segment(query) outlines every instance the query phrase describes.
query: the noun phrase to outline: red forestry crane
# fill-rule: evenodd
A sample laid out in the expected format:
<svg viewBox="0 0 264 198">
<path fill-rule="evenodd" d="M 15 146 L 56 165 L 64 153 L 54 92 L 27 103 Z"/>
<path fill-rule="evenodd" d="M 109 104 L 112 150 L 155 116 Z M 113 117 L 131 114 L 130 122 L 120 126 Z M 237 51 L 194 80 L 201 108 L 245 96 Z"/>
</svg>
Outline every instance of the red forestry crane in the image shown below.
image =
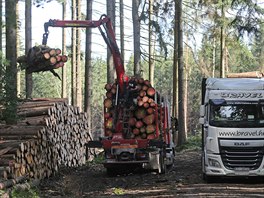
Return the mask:
<svg viewBox="0 0 264 198">
<path fill-rule="evenodd" d="M 45 45 L 47 44 L 48 34 L 49 36 L 49 32 L 48 30 L 49 26 L 54 27 L 75 27 L 94 28 L 98 28 L 102 36 L 111 52 L 113 56 L 114 66 L 115 66 L 118 83 L 121 92 L 123 92 L 123 88 L 124 80 L 128 78 L 125 77 L 125 72 L 122 58 L 118 47 L 110 18 L 105 15 L 102 15 L 99 20 L 96 21 L 92 20 L 50 20 L 44 24 L 44 31 L 42 44 Z"/>
</svg>

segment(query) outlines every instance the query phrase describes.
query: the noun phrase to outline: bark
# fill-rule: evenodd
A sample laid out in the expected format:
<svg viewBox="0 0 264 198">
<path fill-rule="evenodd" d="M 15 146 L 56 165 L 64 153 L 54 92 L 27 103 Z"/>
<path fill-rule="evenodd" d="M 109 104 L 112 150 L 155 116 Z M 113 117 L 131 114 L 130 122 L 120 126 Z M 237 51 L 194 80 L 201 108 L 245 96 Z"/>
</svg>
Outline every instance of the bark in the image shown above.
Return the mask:
<svg viewBox="0 0 264 198">
<path fill-rule="evenodd" d="M 141 65 L 140 54 L 141 56 L 140 45 L 140 18 L 138 13 L 138 9 L 140 4 L 140 0 L 133 0 L 132 3 L 132 10 L 133 28 L 134 46 L 134 75 L 136 76 L 140 76 Z"/>
<path fill-rule="evenodd" d="M 186 109 L 184 107 L 185 101 L 184 92 L 185 94 L 184 87 L 184 74 L 183 55 L 183 39 L 182 20 L 182 0 L 179 0 L 175 3 L 177 4 L 178 14 L 178 61 L 178 97 L 179 95 L 178 100 L 179 109 L 178 113 L 179 119 L 179 135 L 178 144 L 179 146 L 185 143 L 186 141 L 187 136 L 187 132 L 185 126 L 185 113 Z"/>
<path fill-rule="evenodd" d="M 17 69 L 17 97 L 19 97 L 21 93 L 21 74 L 19 66 Z M 21 56 L 20 55 L 20 42 L 19 31 L 20 27 L 17 25 L 17 42 L 16 40 L 17 44 L 16 43 L 17 47 L 17 57 Z M 16 5 L 16 12 L 17 16 L 16 14 L 17 21 L 19 21 L 19 7 L 17 3 Z"/>
<path fill-rule="evenodd" d="M 32 46 L 32 18 L 31 14 L 32 8 L 32 0 L 26 0 L 25 3 L 25 54 L 27 54 L 29 50 Z M 26 73 L 25 77 L 26 91 L 26 98 L 31 98 L 32 96 L 33 87 L 33 83 L 32 74 L 30 73 Z"/>
<path fill-rule="evenodd" d="M 177 26 L 178 20 L 178 11 L 177 4 L 175 1 L 175 11 L 174 22 L 175 20 L 174 29 L 174 44 L 173 61 L 173 94 L 172 111 L 172 116 L 176 118 L 178 118 L 178 63 L 177 59 L 178 55 L 178 30 Z"/>
<path fill-rule="evenodd" d="M 71 67 L 72 69 L 71 74 L 72 72 L 71 77 L 72 92 L 71 95 L 72 103 L 70 103 L 74 106 L 76 106 L 77 102 L 77 98 L 76 81 L 76 28 L 72 28 L 72 37 L 71 41 L 72 45 L 72 57 L 71 62 L 72 66 Z M 76 0 L 72 0 L 72 20 L 76 20 Z"/>
<path fill-rule="evenodd" d="M 66 67 L 62 67 L 62 93 L 61 91 L 62 98 L 66 98 L 67 96 L 67 69 Z M 66 32 L 65 28 L 62 28 L 62 55 L 65 55 L 66 53 Z M 63 11 L 62 16 L 62 20 L 65 20 L 66 18 L 66 8 L 67 2 L 65 1 L 63 2 L 62 3 Z"/>
<path fill-rule="evenodd" d="M 3 51 L 2 53 L 3 46 L 2 41 L 3 33 L 2 29 L 3 25 L 3 20 L 1 16 L 0 21 L 0 37 L 1 35 L 0 44 L 0 51 L 1 49 L 0 58 L 0 90 L 2 91 L 3 86 L 2 82 L 3 84 L 3 64 L 2 66 L 3 58 Z M 1 0 L 0 5 L 0 13 L 2 17 L 3 8 L 3 4 L 2 0 Z"/>
<path fill-rule="evenodd" d="M 123 61 L 123 66 L 124 64 L 125 56 L 124 41 L 124 5 L 123 0 L 120 0 L 119 4 L 120 6 L 120 45 L 121 57 Z"/>
<path fill-rule="evenodd" d="M 113 57 L 111 52 L 110 49 L 107 48 L 107 83 L 114 82 L 115 76 L 115 67 L 113 61 Z M 107 13 L 108 17 L 110 17 L 112 24 L 114 32 L 115 32 L 115 0 L 107 0 Z"/>
<path fill-rule="evenodd" d="M 151 24 L 153 12 L 153 0 L 149 0 L 149 22 L 150 20 L 149 25 L 149 79 L 152 85 L 154 86 L 154 47 L 153 43 L 154 43 L 152 36 L 153 38 L 152 24 Z"/>
<path fill-rule="evenodd" d="M 91 129 L 91 105 L 92 87 L 92 60 L 91 56 L 92 50 L 91 52 L 92 42 L 92 30 L 91 28 L 87 28 L 86 31 L 86 45 L 85 64 L 85 94 L 84 109 L 88 116 L 87 122 L 88 122 L 89 129 Z M 92 12 L 93 0 L 89 0 L 88 2 L 87 0 L 87 11 L 86 16 L 87 16 L 86 20 L 92 20 Z"/>
<path fill-rule="evenodd" d="M 224 0 L 222 0 L 221 13 L 222 23 L 221 27 L 220 44 L 220 51 L 221 49 L 220 54 L 220 77 L 223 78 L 225 77 L 225 68 L 226 70 L 225 65 L 225 21 L 224 23 L 225 17 Z"/>
<path fill-rule="evenodd" d="M 17 34 L 16 7 L 17 1 L 15 0 L 9 0 L 5 2 L 6 20 L 6 58 L 8 62 L 7 66 L 6 67 L 6 83 L 5 88 L 6 94 L 6 98 L 5 100 L 9 101 L 9 103 L 5 110 L 5 116 L 6 122 L 10 123 L 14 123 L 17 121 L 16 118 L 16 110 L 17 104 L 16 106 L 17 92 L 17 45 L 16 47 Z"/>
<path fill-rule="evenodd" d="M 76 33 L 76 70 L 76 106 L 80 107 L 80 110 L 82 110 L 82 78 L 84 77 L 82 77 L 81 55 L 81 31 L 83 31 L 79 28 L 77 28 Z M 77 20 L 81 20 L 81 0 L 77 0 L 76 12 Z"/>
</svg>

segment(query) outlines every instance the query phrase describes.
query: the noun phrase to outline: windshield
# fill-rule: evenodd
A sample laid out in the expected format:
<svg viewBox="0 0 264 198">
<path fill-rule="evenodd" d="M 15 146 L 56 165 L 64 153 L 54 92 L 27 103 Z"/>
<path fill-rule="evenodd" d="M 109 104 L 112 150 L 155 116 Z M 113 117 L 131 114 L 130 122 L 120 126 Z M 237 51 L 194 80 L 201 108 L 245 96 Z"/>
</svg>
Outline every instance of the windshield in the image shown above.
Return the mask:
<svg viewBox="0 0 264 198">
<path fill-rule="evenodd" d="M 236 102 L 230 103 L 226 102 L 222 104 L 217 104 L 211 103 L 210 106 L 210 119 L 209 121 L 210 125 L 214 126 L 223 127 L 236 127 L 240 128 L 242 127 L 246 128 L 259 127 L 264 127 L 264 105 L 262 104 L 247 102 Z"/>
</svg>

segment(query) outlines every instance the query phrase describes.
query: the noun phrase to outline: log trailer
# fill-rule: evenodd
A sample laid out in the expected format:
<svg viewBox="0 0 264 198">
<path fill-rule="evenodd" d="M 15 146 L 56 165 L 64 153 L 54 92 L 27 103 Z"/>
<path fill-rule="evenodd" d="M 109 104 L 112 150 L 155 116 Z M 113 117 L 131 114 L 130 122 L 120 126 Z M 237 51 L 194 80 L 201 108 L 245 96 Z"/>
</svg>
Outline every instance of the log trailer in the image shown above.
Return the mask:
<svg viewBox="0 0 264 198">
<path fill-rule="evenodd" d="M 141 78 L 130 77 L 126 76 L 122 58 L 121 57 L 112 26 L 110 18 L 103 14 L 98 21 L 90 20 L 50 20 L 44 24 L 45 33 L 43 35 L 43 40 L 42 44 L 46 46 L 49 32 L 48 27 L 60 27 L 64 28 L 68 27 L 83 28 L 98 28 L 102 36 L 113 56 L 114 65 L 116 70 L 116 82 L 111 85 L 110 89 L 115 88 L 114 92 L 110 93 L 112 95 L 108 99 L 110 106 L 105 106 L 104 115 L 105 113 L 104 137 L 102 137 L 98 140 L 90 141 L 86 144 L 90 148 L 103 148 L 104 152 L 104 161 L 103 163 L 108 173 L 111 174 L 124 168 L 126 169 L 130 166 L 139 166 L 148 169 L 154 170 L 160 173 L 166 173 L 166 167 L 173 164 L 174 154 L 174 145 L 172 136 L 174 127 L 171 126 L 171 119 L 169 105 L 167 98 L 160 95 L 156 92 L 151 98 L 150 96 L 148 101 L 151 105 L 151 114 L 148 121 L 144 120 L 146 122 L 151 125 L 150 129 L 142 135 L 138 130 L 133 131 L 130 120 L 135 116 L 135 112 L 141 111 L 143 107 L 132 104 L 128 105 L 126 100 L 132 100 L 125 95 L 128 93 L 127 86 L 131 79 L 135 80 L 142 87 L 144 83 Z M 143 123 L 143 117 L 142 116 L 137 120 L 133 120 Z M 148 87 L 152 86 L 148 83 Z"/>
</svg>

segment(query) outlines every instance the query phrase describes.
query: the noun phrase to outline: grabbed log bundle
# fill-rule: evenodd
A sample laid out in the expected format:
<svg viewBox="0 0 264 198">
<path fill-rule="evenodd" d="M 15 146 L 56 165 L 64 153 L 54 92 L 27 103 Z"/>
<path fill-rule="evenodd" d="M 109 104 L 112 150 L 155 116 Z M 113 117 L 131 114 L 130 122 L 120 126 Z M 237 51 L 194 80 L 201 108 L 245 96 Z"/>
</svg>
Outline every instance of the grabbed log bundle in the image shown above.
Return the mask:
<svg viewBox="0 0 264 198">
<path fill-rule="evenodd" d="M 59 68 L 64 66 L 65 62 L 67 62 L 68 58 L 66 55 L 62 55 L 60 49 L 58 48 L 51 48 L 47 46 L 43 45 L 38 45 L 40 46 L 35 46 L 30 49 L 27 54 L 22 56 L 18 58 L 17 62 L 21 65 L 21 69 L 25 69 L 28 73 L 49 71 L 55 69 Z"/>
</svg>

